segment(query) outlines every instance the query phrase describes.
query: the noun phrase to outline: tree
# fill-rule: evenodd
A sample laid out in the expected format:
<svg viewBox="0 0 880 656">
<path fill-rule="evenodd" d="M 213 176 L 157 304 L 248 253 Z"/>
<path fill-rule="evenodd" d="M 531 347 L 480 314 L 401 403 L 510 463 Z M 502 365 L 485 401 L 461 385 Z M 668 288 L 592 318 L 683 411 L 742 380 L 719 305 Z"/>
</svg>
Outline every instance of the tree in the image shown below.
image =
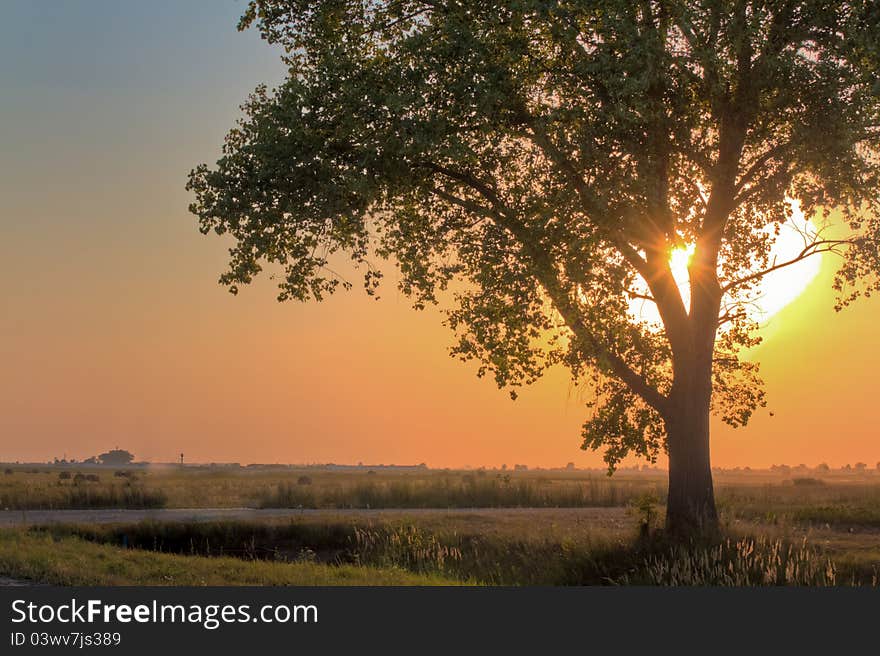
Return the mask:
<svg viewBox="0 0 880 656">
<path fill-rule="evenodd" d="M 122 449 L 117 448 L 101 454 L 97 458 L 101 464 L 108 465 L 126 465 L 131 463 L 134 458 L 134 454 Z"/>
<path fill-rule="evenodd" d="M 188 181 L 202 232 L 231 235 L 230 266 L 220 279 L 235 294 L 268 264 L 282 269 L 279 299 L 315 300 L 352 285 L 348 269 L 360 269 L 366 291 L 376 295 L 381 277 L 376 258 L 393 258 L 400 269 L 400 286 L 418 309 L 441 300 L 458 339 L 453 355 L 479 363 L 479 375 L 490 374 L 512 394 L 561 363 L 596 393 L 583 432 L 584 448 L 603 449 L 610 469 L 630 453 L 654 460 L 665 449 L 669 459 L 667 528 L 685 535 L 717 528 L 709 449 L 710 411 L 732 426 L 743 426 L 764 400 L 757 365 L 740 359 L 739 351 L 759 341 L 749 309 L 763 275 L 792 263 L 772 260 L 771 246 L 795 199 L 806 214 L 842 233 L 805 234 L 804 250 L 792 261 L 831 251 L 844 256 L 837 282 L 841 306 L 878 287 L 880 227 L 877 216 L 879 11 L 873 3 L 781 0 L 460 2 L 456 0 L 260 0 L 251 2 L 238 27 L 256 26 L 268 42 L 281 46 L 290 76 L 275 90 L 259 86 L 243 106 L 244 116 L 226 138 L 222 157 L 214 167 L 196 166 Z M 672 250 L 691 246 L 689 300 L 675 280 L 669 264 Z M 632 311 L 636 299 L 656 306 L 659 323 Z"/>
</svg>

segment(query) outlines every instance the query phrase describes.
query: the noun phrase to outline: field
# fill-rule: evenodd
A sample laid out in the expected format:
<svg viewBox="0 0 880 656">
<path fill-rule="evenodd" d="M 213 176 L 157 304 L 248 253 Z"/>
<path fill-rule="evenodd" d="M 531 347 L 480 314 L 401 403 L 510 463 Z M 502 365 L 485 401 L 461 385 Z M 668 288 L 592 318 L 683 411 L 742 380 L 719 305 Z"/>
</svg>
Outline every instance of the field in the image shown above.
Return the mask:
<svg viewBox="0 0 880 656">
<path fill-rule="evenodd" d="M 334 471 L 325 469 L 197 467 L 124 468 L 100 467 L 17 466 L 1 465 L 5 473 L 0 475 L 0 508 L 9 510 L 113 507 L 144 508 L 271 507 L 343 509 L 347 508 L 584 507 L 620 506 L 645 493 L 660 495 L 665 485 L 664 474 L 629 476 L 620 473 L 611 480 L 601 472 L 536 471 L 528 472 L 364 469 L 357 471 Z"/>
<path fill-rule="evenodd" d="M 793 471 L 716 472 L 717 495 L 725 536 L 686 550 L 665 542 L 662 532 L 664 473 L 656 470 L 619 472 L 610 478 L 597 471 L 544 470 L 540 471 L 332 470 L 325 469 L 196 467 L 178 468 L 77 469 L 52 466 L 5 466 L 0 478 L 0 502 L 8 517 L 29 509 L 61 510 L 73 508 L 302 508 L 291 517 L 260 520 L 188 521 L 141 521 L 133 523 L 24 525 L 0 530 L 0 576 L 50 583 L 163 584 L 358 584 L 615 585 L 640 584 L 801 585 L 876 585 L 880 564 L 880 475 L 872 471 Z"/>
<path fill-rule="evenodd" d="M 0 570 L 8 577 L 58 585 L 277 585 L 452 585 L 454 581 L 435 575 L 417 575 L 398 568 L 394 569 L 346 565 L 329 565 L 311 562 L 284 563 L 232 557 L 213 558 L 159 553 L 136 549 L 128 549 L 86 541 L 74 536 L 54 536 L 45 532 L 11 531 L 0 531 Z"/>
</svg>

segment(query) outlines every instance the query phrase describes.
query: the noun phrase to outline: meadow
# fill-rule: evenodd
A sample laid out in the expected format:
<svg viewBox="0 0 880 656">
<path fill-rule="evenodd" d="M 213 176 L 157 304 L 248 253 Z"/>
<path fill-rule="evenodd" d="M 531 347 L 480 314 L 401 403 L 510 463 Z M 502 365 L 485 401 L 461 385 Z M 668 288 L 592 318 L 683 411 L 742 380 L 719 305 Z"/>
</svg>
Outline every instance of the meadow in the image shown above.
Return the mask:
<svg viewBox="0 0 880 656">
<path fill-rule="evenodd" d="M 610 478 L 601 472 L 558 470 L 523 471 L 369 470 L 342 471 L 313 468 L 94 468 L 61 478 L 61 468 L 20 466 L 0 476 L 0 501 L 8 509 L 261 507 L 318 508 L 321 512 L 257 521 L 145 521 L 136 523 L 32 526 L 0 529 L 0 575 L 56 583 L 101 582 L 111 584 L 214 583 L 297 584 L 345 582 L 349 584 L 622 585 L 877 585 L 880 560 L 880 475 L 872 471 L 798 472 L 782 471 L 716 472 L 717 495 L 724 531 L 718 540 L 685 548 L 666 542 L 662 533 L 664 472 L 623 470 Z"/>
<path fill-rule="evenodd" d="M 0 478 L 0 508 L 13 510 L 83 508 L 225 508 L 238 507 L 334 509 L 361 508 L 566 507 L 615 507 L 645 494 L 661 494 L 666 482 L 663 474 L 607 477 L 601 471 L 587 472 L 552 470 L 531 472 L 367 469 L 340 471 L 316 468 L 288 468 L 172 467 L 138 468 L 33 466 L 5 466 Z"/>
</svg>

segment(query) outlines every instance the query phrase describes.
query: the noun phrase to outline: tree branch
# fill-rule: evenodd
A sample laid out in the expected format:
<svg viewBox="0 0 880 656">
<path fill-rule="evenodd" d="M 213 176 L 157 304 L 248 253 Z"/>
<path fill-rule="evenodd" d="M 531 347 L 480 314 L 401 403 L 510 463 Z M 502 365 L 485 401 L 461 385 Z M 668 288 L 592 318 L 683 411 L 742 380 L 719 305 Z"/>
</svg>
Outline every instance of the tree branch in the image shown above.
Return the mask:
<svg viewBox="0 0 880 656">
<path fill-rule="evenodd" d="M 765 152 L 754 161 L 749 168 L 740 178 L 735 185 L 735 192 L 738 194 L 746 185 L 750 183 L 766 164 L 772 159 L 783 154 L 786 150 L 792 146 L 792 142 L 786 142 L 777 145 Z"/>
<path fill-rule="evenodd" d="M 766 269 L 746 276 L 731 282 L 721 288 L 722 294 L 725 294 L 739 286 L 761 278 L 774 271 L 787 267 L 805 259 L 813 255 L 828 252 L 837 252 L 837 247 L 847 245 L 852 245 L 856 243 L 855 240 L 817 240 L 807 245 L 796 257 L 781 263 L 776 264 Z"/>
<path fill-rule="evenodd" d="M 493 205 L 490 209 L 439 188 L 432 189 L 431 193 L 468 211 L 490 218 L 513 235 L 534 265 L 533 271 L 537 280 L 547 293 L 550 299 L 578 340 L 588 345 L 599 360 L 604 362 L 614 374 L 649 405 L 662 414 L 666 413 L 668 400 L 642 376 L 635 371 L 607 344 L 600 339 L 584 324 L 572 302 L 560 283 L 552 265 L 546 255 L 537 249 L 526 228 L 514 218 L 490 187 L 470 175 L 437 165 L 431 165 L 435 170 L 457 181 L 467 185 L 482 195 Z"/>
</svg>

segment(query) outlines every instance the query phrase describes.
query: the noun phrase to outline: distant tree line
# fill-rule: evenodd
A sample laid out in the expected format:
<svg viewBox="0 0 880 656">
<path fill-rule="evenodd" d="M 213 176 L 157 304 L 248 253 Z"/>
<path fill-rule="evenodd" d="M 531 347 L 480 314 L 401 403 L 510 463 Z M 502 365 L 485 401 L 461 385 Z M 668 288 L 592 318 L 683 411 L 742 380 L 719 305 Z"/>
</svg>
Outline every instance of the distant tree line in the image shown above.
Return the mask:
<svg viewBox="0 0 880 656">
<path fill-rule="evenodd" d="M 91 465 L 129 465 L 134 459 L 134 455 L 130 452 L 123 449 L 115 448 L 101 454 L 84 459 L 80 464 Z M 77 464 L 76 460 L 59 459 L 55 458 L 54 464 Z"/>
</svg>

